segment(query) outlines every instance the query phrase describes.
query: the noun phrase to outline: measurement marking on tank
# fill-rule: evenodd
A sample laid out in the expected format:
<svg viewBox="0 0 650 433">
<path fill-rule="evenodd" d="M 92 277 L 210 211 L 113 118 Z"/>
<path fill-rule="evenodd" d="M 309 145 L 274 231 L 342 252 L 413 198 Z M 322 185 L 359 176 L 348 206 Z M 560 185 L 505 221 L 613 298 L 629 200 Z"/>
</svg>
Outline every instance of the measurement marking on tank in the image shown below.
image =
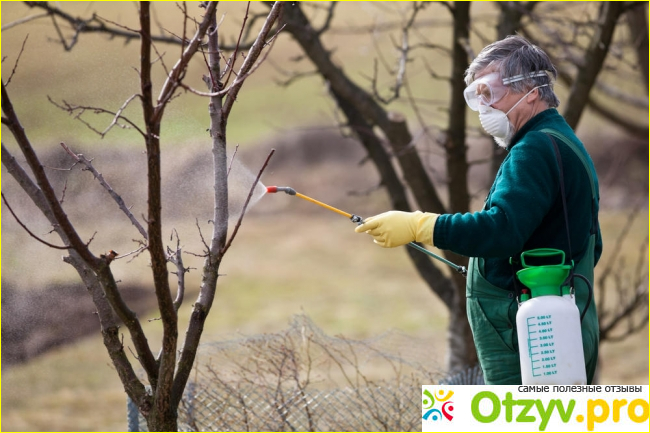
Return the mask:
<svg viewBox="0 0 650 433">
<path fill-rule="evenodd" d="M 531 373 L 533 377 L 556 374 L 555 368 L 557 364 L 551 363 L 556 359 L 553 355 L 556 351 L 551 347 L 554 345 L 553 338 L 554 340 L 552 321 L 551 315 L 541 315 L 526 318 L 528 335 L 527 341 L 528 343 L 528 352 L 531 364 Z"/>
</svg>

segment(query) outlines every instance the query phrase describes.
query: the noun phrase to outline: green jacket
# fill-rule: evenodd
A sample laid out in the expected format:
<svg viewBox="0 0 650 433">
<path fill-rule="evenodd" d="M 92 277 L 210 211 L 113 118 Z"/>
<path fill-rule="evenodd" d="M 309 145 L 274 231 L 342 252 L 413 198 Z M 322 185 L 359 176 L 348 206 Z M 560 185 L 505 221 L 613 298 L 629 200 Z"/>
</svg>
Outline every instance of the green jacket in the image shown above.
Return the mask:
<svg viewBox="0 0 650 433">
<path fill-rule="evenodd" d="M 481 257 L 485 259 L 485 278 L 497 287 L 513 290 L 513 272 L 508 259 L 527 250 L 538 248 L 554 248 L 564 250 L 568 261 L 569 253 L 560 188 L 559 169 L 553 146 L 548 135 L 539 131 L 543 129 L 554 129 L 578 144 L 588 161 L 598 190 L 598 181 L 593 164 L 584 147 L 561 115 L 553 108 L 541 112 L 525 124 L 516 134 L 485 201 L 484 210 L 472 213 L 443 214 L 437 220 L 434 231 L 434 246 L 471 257 Z M 577 263 L 586 252 L 589 236 L 592 231 L 597 233 L 594 256 L 596 264 L 602 252 L 602 241 L 598 220 L 598 199 L 592 208 L 591 188 L 588 176 L 581 161 L 569 147 L 560 140 L 556 139 L 562 159 L 573 259 Z"/>
</svg>

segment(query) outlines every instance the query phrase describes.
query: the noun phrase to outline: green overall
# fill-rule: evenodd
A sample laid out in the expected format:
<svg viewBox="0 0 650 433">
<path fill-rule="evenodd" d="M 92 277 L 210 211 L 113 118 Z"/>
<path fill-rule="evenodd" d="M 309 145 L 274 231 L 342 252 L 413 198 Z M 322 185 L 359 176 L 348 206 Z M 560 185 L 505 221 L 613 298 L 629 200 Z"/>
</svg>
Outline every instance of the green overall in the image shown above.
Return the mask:
<svg viewBox="0 0 650 433">
<path fill-rule="evenodd" d="M 516 317 L 518 306 L 515 292 L 495 286 L 485 278 L 485 260 L 481 258 L 470 258 L 466 290 L 467 314 L 474 338 L 478 358 L 483 370 L 486 384 L 521 384 L 521 376 L 516 325 Z M 599 331 L 598 318 L 593 297 L 581 324 L 584 356 L 588 383 L 592 384 L 598 357 Z M 584 257 L 575 265 L 574 273 L 585 276 L 593 286 L 594 255 L 597 226 L 593 226 Z M 575 278 L 574 285 L 576 296 L 576 303 L 581 313 L 583 312 L 588 300 L 589 290 L 586 283 L 579 278 Z M 543 131 L 561 139 L 577 152 L 572 142 L 562 135 L 552 130 Z M 590 178 L 592 189 L 592 200 L 596 200 L 596 189 L 590 168 L 583 162 Z"/>
<path fill-rule="evenodd" d="M 516 317 L 518 306 L 515 292 L 494 286 L 483 277 L 483 258 L 470 258 L 466 291 L 467 301 L 467 313 L 474 338 L 479 361 L 482 367 L 486 384 L 521 384 L 521 376 L 516 325 Z M 598 356 L 599 332 L 598 318 L 593 298 L 581 324 L 582 332 L 583 350 L 586 367 L 588 383 L 592 384 Z M 588 251 L 575 268 L 575 273 L 584 276 L 593 284 L 593 255 L 595 235 L 591 235 Z M 581 314 L 584 310 L 588 296 L 588 288 L 585 282 L 575 278 L 576 302 Z"/>
</svg>

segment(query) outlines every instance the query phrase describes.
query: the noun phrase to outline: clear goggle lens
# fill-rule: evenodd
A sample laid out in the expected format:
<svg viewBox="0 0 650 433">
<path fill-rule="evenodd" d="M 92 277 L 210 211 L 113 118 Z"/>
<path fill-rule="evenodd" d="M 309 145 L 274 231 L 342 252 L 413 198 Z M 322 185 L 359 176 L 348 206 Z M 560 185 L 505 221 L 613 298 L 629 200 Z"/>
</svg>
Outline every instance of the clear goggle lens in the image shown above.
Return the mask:
<svg viewBox="0 0 650 433">
<path fill-rule="evenodd" d="M 508 90 L 508 88 L 500 83 L 498 72 L 488 74 L 472 82 L 464 91 L 464 96 L 469 108 L 475 111 L 478 111 L 479 105 L 484 105 L 489 106 L 497 102 L 504 97 Z"/>
</svg>

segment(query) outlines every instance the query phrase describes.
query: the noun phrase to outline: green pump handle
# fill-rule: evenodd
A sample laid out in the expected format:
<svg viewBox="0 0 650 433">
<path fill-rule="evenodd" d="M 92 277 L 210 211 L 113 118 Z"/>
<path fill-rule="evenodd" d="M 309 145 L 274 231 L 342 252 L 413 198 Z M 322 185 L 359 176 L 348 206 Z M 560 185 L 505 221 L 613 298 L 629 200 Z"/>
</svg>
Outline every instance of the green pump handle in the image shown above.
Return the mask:
<svg viewBox="0 0 650 433">
<path fill-rule="evenodd" d="M 564 265 L 565 261 L 565 252 L 561 250 L 557 249 L 547 248 L 541 248 L 537 249 L 529 250 L 521 253 L 521 263 L 524 268 L 535 267 L 531 265 L 527 265 L 525 261 L 526 257 L 533 258 L 544 258 L 556 256 L 560 256 L 561 260 L 557 265 L 544 265 L 547 266 L 559 266 Z"/>
</svg>

